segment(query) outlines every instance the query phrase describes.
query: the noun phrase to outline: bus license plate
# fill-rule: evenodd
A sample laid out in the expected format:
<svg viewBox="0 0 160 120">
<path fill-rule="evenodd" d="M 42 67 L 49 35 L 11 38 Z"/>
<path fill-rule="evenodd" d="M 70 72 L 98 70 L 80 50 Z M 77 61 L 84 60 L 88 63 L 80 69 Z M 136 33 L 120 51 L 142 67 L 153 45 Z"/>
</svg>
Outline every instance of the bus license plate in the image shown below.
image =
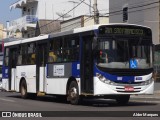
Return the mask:
<svg viewBox="0 0 160 120">
<path fill-rule="evenodd" d="M 134 87 L 130 86 L 125 86 L 125 91 L 134 91 Z"/>
</svg>

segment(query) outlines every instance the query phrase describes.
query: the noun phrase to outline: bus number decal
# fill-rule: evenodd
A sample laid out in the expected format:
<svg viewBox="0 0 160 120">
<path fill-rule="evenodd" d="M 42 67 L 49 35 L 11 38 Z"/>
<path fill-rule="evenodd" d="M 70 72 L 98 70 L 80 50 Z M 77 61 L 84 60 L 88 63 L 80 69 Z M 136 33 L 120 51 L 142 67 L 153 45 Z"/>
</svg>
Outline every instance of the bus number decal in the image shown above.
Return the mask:
<svg viewBox="0 0 160 120">
<path fill-rule="evenodd" d="M 25 72 L 21 72 L 21 76 L 24 77 L 26 76 L 26 73 Z"/>
<path fill-rule="evenodd" d="M 8 74 L 8 69 L 5 69 L 5 74 Z"/>
<path fill-rule="evenodd" d="M 80 70 L 80 64 L 77 64 L 77 70 Z"/>
<path fill-rule="evenodd" d="M 123 79 L 123 77 L 117 77 L 118 82 L 119 81 L 122 81 Z"/>
<path fill-rule="evenodd" d="M 54 70 L 53 76 L 64 76 L 64 65 L 54 65 L 53 72 Z"/>
</svg>

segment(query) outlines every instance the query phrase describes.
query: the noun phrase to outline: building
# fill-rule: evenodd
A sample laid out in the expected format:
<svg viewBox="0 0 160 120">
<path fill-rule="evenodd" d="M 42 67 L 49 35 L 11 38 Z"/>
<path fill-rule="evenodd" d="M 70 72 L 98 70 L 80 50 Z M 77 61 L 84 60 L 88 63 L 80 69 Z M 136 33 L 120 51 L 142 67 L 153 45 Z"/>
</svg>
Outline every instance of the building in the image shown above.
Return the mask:
<svg viewBox="0 0 160 120">
<path fill-rule="evenodd" d="M 10 6 L 10 8 L 11 10 L 17 8 L 21 9 L 21 17 L 15 20 L 9 22 L 8 30 L 10 31 L 10 36 L 13 37 L 19 35 L 17 36 L 25 38 L 34 37 L 35 35 L 35 30 L 37 21 L 42 19 L 51 20 L 53 19 L 53 13 L 52 13 L 54 1 L 52 0 L 20 0 Z M 16 33 L 18 34 L 15 34 Z"/>
<path fill-rule="evenodd" d="M 56 32 L 60 32 L 61 30 L 61 26 L 60 28 L 61 24 L 61 21 L 59 20 L 39 20 L 38 22 L 37 20 L 36 29 L 35 36 L 39 36 L 39 35 L 52 33 Z"/>
<path fill-rule="evenodd" d="M 147 0 L 110 0 L 109 5 L 109 9 L 110 13 L 109 22 L 112 23 L 126 23 L 137 24 L 147 26 L 151 28 L 153 32 L 153 42 L 155 45 L 160 44 L 160 24 L 159 20 L 160 12 L 160 4 L 159 0 L 151 0 L 153 1 Z"/>
<path fill-rule="evenodd" d="M 61 29 L 62 33 L 64 31 L 75 29 L 73 28 L 85 27 L 90 25 L 94 25 L 94 20 L 93 16 L 89 16 L 84 15 L 71 19 L 61 22 Z M 99 23 L 102 24 L 108 24 L 109 22 L 109 17 L 105 16 L 100 16 L 99 19 Z"/>
<path fill-rule="evenodd" d="M 3 24 L 0 24 L 0 41 L 3 37 Z"/>
</svg>

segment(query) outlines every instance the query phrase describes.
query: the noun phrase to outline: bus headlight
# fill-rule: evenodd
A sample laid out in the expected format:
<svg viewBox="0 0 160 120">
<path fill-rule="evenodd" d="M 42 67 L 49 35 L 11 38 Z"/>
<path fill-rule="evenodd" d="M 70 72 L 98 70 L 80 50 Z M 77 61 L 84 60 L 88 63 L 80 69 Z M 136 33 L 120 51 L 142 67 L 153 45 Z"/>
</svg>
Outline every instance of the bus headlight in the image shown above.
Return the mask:
<svg viewBox="0 0 160 120">
<path fill-rule="evenodd" d="M 141 83 L 141 85 L 148 85 L 152 83 L 153 79 L 151 77 L 150 79 Z"/>
<path fill-rule="evenodd" d="M 102 75 L 98 73 L 96 73 L 96 75 L 101 82 L 111 85 L 115 85 L 115 82 L 113 82 L 107 79 Z"/>
</svg>

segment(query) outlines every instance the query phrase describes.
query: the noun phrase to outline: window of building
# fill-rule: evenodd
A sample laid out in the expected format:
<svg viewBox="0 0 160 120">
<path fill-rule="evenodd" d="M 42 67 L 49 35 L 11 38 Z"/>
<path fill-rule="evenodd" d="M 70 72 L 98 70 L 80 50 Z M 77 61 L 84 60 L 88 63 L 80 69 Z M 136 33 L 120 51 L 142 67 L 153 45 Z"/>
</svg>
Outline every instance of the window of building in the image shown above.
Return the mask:
<svg viewBox="0 0 160 120">
<path fill-rule="evenodd" d="M 128 7 L 124 7 L 123 10 L 123 22 L 127 22 L 128 20 Z"/>
</svg>

